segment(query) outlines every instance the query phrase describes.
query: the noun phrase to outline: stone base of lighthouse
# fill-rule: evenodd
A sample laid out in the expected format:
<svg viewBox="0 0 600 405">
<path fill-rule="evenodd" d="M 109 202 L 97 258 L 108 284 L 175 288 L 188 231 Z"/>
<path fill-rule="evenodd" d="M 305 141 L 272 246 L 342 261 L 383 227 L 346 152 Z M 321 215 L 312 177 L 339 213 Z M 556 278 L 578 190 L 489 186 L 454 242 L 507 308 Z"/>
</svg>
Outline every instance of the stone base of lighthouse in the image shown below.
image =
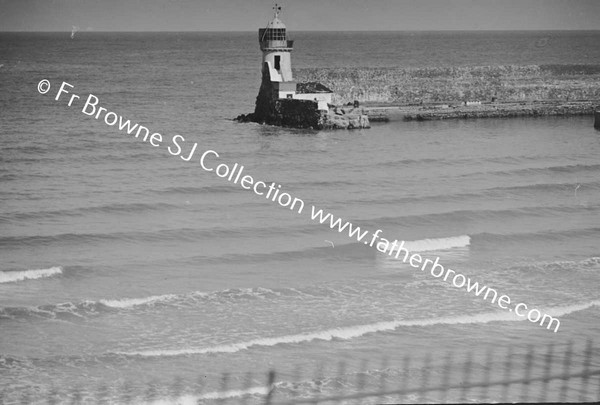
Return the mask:
<svg viewBox="0 0 600 405">
<path fill-rule="evenodd" d="M 319 110 L 317 101 L 289 98 L 278 98 L 278 93 L 273 84 L 267 77 L 263 77 L 257 98 L 254 113 L 238 116 L 236 120 L 242 122 L 254 122 L 264 124 L 296 128 L 327 129 L 344 129 L 369 128 L 370 124 L 367 115 L 360 109 L 353 109 L 329 108 L 329 110 Z"/>
</svg>

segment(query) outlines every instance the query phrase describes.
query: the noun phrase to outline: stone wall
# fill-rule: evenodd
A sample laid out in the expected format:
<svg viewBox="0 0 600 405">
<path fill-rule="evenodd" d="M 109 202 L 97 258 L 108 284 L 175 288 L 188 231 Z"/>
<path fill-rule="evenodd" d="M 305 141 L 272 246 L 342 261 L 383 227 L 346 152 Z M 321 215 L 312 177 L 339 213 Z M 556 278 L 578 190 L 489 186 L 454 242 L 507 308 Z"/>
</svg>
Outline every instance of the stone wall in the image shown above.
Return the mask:
<svg viewBox="0 0 600 405">
<path fill-rule="evenodd" d="M 293 99 L 277 99 L 278 92 L 264 71 L 263 76 L 253 113 L 239 115 L 236 120 L 242 122 L 253 122 L 264 124 L 296 128 L 317 129 L 343 129 L 370 128 L 368 116 L 355 111 L 351 112 L 343 110 L 324 111 L 318 110 L 318 104 L 315 100 Z"/>
<path fill-rule="evenodd" d="M 525 103 L 520 103 L 486 104 L 475 108 L 463 107 L 459 107 L 443 109 L 432 109 L 412 107 L 403 107 L 399 109 L 403 116 L 403 120 L 415 120 L 420 121 L 429 120 L 452 119 L 495 118 L 528 117 L 557 116 L 577 116 L 593 114 L 595 102 L 567 102 Z"/>
<path fill-rule="evenodd" d="M 239 116 L 235 119 L 242 122 L 254 122 L 265 124 L 297 128 L 311 128 L 318 129 L 322 128 L 321 121 L 321 114 L 318 108 L 318 104 L 312 100 L 286 99 L 277 99 L 278 93 L 267 76 L 263 74 L 263 78 L 256 101 L 254 113 Z"/>
<path fill-rule="evenodd" d="M 275 100 L 278 96 L 277 91 L 272 84 L 269 78 L 268 72 L 263 71 L 263 75 L 260 88 L 256 100 L 254 113 L 251 121 L 262 123 L 275 124 L 278 120 L 275 110 Z"/>
<path fill-rule="evenodd" d="M 344 104 L 357 100 L 361 102 L 403 104 L 452 103 L 468 101 L 509 101 L 513 102 L 550 100 L 559 101 L 586 100 L 600 100 L 600 65 L 535 65 L 525 66 L 507 65 L 502 66 L 450 67 L 404 68 L 315 68 L 295 69 L 294 74 L 298 80 L 321 82 L 334 91 L 333 104 Z"/>
<path fill-rule="evenodd" d="M 320 129 L 321 127 L 320 122 L 321 114 L 318 108 L 318 104 L 311 100 L 289 99 L 280 99 L 275 102 L 275 109 L 277 113 L 279 122 L 277 125 L 296 128 L 307 128 Z"/>
</svg>

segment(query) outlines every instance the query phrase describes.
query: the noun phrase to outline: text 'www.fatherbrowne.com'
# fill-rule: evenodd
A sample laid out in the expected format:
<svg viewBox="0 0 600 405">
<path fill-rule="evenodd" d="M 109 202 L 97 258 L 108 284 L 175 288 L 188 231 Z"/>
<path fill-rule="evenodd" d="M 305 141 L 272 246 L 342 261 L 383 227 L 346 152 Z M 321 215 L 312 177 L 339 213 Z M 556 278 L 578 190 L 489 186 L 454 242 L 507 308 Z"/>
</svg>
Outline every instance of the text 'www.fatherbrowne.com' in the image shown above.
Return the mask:
<svg viewBox="0 0 600 405">
<path fill-rule="evenodd" d="M 445 268 L 439 261 L 439 256 L 433 260 L 424 258 L 418 253 L 411 253 L 405 246 L 406 242 L 396 240 L 392 242 L 380 236 L 382 230 L 378 229 L 375 233 L 365 231 L 349 222 L 335 217 L 331 214 L 318 210 L 312 205 L 311 219 L 327 225 L 341 233 L 347 232 L 348 236 L 371 247 L 375 246 L 378 251 L 386 254 L 424 272 L 427 271 L 434 277 L 449 283 L 455 287 L 460 289 L 464 288 L 468 292 L 494 304 L 503 309 L 515 313 L 518 318 L 525 319 L 551 330 L 554 326 L 554 332 L 557 332 L 560 326 L 560 320 L 535 308 L 531 309 L 524 303 L 511 304 L 511 298 L 507 295 L 498 295 L 497 290 L 473 281 L 468 277 L 449 268 Z"/>
<path fill-rule="evenodd" d="M 163 135 L 107 109 L 100 105 L 100 99 L 91 93 L 84 100 L 72 91 L 73 85 L 63 82 L 56 94 L 55 101 L 62 99 L 70 107 L 84 103 L 80 112 L 95 119 L 104 121 L 106 125 L 116 127 L 121 131 L 156 148 L 165 147 L 170 155 L 179 157 L 184 161 L 189 162 L 196 158 L 202 169 L 239 186 L 246 190 L 252 190 L 255 194 L 278 204 L 283 207 L 301 214 L 305 211 L 305 204 L 303 200 L 283 191 L 280 184 L 261 181 L 244 172 L 244 166 L 237 163 L 232 165 L 218 161 L 220 154 L 211 149 L 197 152 L 198 143 L 186 144 L 184 136 L 177 134 L 168 138 Z M 405 242 L 396 240 L 392 242 L 381 236 L 382 230 L 379 229 L 373 233 L 342 219 L 311 205 L 310 219 L 326 225 L 333 229 L 382 252 L 424 272 L 428 271 L 432 276 L 452 284 L 455 288 L 462 289 L 496 305 L 502 309 L 512 312 L 520 319 L 527 320 L 558 332 L 560 321 L 556 318 L 535 308 L 531 309 L 524 303 L 512 304 L 509 295 L 501 295 L 494 289 L 473 281 L 468 277 L 444 266 L 439 263 L 439 256 L 435 260 L 425 259 L 417 253 L 411 253 L 405 246 Z M 38 83 L 38 93 L 47 94 L 50 90 L 51 84 L 46 78 Z"/>
</svg>

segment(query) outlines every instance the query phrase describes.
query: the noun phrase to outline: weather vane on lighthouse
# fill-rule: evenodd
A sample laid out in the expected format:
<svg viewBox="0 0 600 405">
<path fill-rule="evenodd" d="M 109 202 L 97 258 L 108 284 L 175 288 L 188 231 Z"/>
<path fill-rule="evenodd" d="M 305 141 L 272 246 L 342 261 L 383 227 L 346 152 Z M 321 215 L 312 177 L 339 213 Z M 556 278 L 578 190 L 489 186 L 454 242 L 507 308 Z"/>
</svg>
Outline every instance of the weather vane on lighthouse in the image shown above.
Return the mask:
<svg viewBox="0 0 600 405">
<path fill-rule="evenodd" d="M 281 6 L 280 6 L 276 3 L 274 7 L 272 8 L 275 10 L 274 15 L 275 18 L 278 18 L 279 14 L 281 11 Z"/>
</svg>

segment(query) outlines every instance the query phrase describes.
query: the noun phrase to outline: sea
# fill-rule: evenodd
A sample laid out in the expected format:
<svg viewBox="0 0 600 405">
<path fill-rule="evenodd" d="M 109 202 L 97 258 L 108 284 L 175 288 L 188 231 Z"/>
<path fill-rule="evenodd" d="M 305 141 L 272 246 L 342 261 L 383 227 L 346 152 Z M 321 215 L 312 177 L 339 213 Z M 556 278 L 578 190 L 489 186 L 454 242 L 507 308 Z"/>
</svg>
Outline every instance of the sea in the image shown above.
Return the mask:
<svg viewBox="0 0 600 405">
<path fill-rule="evenodd" d="M 397 392 L 390 397 L 353 399 L 352 403 L 411 402 L 490 402 L 545 398 L 568 401 L 597 399 L 598 376 L 587 384 L 564 380 L 468 389 L 468 382 L 541 378 L 544 369 L 551 374 L 600 368 L 598 349 L 584 352 L 585 341 L 599 337 L 600 325 L 600 132 L 594 129 L 592 116 L 374 123 L 370 129 L 325 131 L 291 129 L 233 121 L 239 114 L 252 112 L 260 84 L 261 55 L 256 32 L 123 33 L 56 32 L 52 33 L 0 33 L 0 403 L 211 403 L 215 401 L 263 403 L 269 391 L 278 400 L 359 395 L 368 391 Z M 294 32 L 293 67 L 397 67 L 571 64 L 600 65 L 599 31 L 458 32 Z M 378 251 L 310 218 L 311 205 L 391 240 L 404 240 L 424 255 L 480 283 L 561 320 L 558 332 L 518 317 L 490 302 Z M 197 142 L 197 153 L 214 149 L 222 163 L 243 165 L 245 172 L 306 202 L 305 211 L 300 214 L 201 168 L 198 157 L 186 162 L 165 147 L 176 134 L 183 136 L 188 151 Z M 161 134 L 165 142 L 157 147 L 81 111 L 88 94 L 97 96 L 99 106 Z M 51 86 L 45 95 L 37 87 L 44 78 Z M 64 81 L 69 94 L 56 95 Z M 81 96 L 69 106 L 70 93 Z"/>
</svg>

